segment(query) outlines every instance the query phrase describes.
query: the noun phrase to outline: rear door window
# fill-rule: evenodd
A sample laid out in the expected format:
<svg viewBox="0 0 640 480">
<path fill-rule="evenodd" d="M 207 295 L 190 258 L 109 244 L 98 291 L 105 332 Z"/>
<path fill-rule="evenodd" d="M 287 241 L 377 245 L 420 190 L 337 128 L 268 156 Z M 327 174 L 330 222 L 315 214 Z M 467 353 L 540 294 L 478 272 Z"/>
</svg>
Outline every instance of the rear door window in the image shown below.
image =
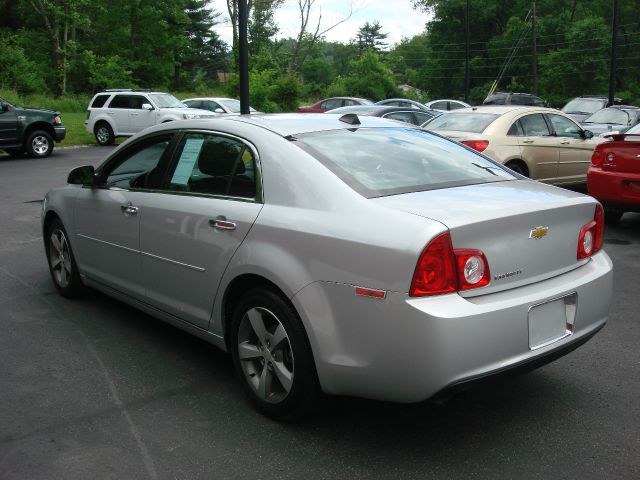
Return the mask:
<svg viewBox="0 0 640 480">
<path fill-rule="evenodd" d="M 177 150 L 177 161 L 169 176 L 169 182 L 166 188 L 170 191 L 254 199 L 256 195 L 256 175 L 255 160 L 252 150 L 245 144 L 239 140 L 221 135 L 211 134 L 189 133 L 184 136 Z"/>
<path fill-rule="evenodd" d="M 117 95 L 110 101 L 109 108 L 125 109 L 129 109 L 131 104 L 131 96 L 127 95 Z"/>
</svg>

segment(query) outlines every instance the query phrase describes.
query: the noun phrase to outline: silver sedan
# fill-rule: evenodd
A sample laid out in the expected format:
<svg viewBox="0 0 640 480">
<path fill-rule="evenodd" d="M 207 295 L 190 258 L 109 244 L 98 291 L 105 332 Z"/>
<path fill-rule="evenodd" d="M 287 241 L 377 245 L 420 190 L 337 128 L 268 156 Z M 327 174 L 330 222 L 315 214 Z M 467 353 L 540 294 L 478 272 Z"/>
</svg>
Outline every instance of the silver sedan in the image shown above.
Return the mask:
<svg viewBox="0 0 640 480">
<path fill-rule="evenodd" d="M 96 288 L 229 351 L 244 390 L 257 409 L 273 418 L 295 418 L 316 407 L 323 393 L 414 403 L 501 372 L 540 365 L 576 348 L 605 326 L 612 293 L 612 263 L 602 248 L 603 210 L 593 198 L 526 179 L 468 148 L 437 135 L 383 119 L 345 115 L 288 114 L 240 116 L 177 122 L 156 126 L 124 142 L 96 169 L 88 165 L 71 170 L 67 186 L 48 191 L 42 208 L 45 250 L 54 285 L 63 296 L 74 297 L 88 287 Z"/>
</svg>

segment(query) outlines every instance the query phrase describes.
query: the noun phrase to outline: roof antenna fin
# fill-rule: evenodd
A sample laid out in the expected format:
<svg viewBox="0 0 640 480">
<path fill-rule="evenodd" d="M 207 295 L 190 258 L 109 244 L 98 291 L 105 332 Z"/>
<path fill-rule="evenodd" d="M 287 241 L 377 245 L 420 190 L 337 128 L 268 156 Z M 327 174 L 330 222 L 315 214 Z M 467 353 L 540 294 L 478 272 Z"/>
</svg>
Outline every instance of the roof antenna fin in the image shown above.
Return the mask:
<svg viewBox="0 0 640 480">
<path fill-rule="evenodd" d="M 360 125 L 361 123 L 356 113 L 348 113 L 343 115 L 338 119 L 342 122 L 352 125 Z"/>
</svg>

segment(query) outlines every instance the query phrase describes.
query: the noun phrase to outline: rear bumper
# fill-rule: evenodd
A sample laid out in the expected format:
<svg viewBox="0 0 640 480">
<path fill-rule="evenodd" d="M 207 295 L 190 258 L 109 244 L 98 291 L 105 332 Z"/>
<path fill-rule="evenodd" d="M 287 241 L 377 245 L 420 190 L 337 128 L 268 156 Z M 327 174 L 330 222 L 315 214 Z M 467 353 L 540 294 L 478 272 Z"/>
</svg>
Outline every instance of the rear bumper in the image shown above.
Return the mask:
<svg viewBox="0 0 640 480">
<path fill-rule="evenodd" d="M 617 172 L 612 172 L 596 168 L 590 168 L 588 174 L 588 193 L 604 204 L 631 210 L 636 210 L 640 209 L 640 174 Z"/>
<path fill-rule="evenodd" d="M 413 299 L 402 293 L 388 293 L 384 300 L 354 296 L 354 286 L 324 282 L 317 282 L 306 287 L 292 299 L 309 334 L 322 389 L 328 393 L 402 402 L 415 402 L 427 399 L 442 391 L 483 378 L 525 368 L 533 368 L 568 353 L 595 334 L 606 322 L 612 294 L 613 277 L 611 261 L 605 252 L 599 252 L 586 264 L 572 271 L 541 282 L 497 293 L 471 298 L 464 298 L 456 294 Z M 536 304 L 576 292 L 577 298 L 575 324 L 571 334 L 548 345 L 534 350 L 529 349 L 529 308 Z"/>
<path fill-rule="evenodd" d="M 60 125 L 61 126 L 55 126 L 53 127 L 54 131 L 54 138 L 56 142 L 60 142 L 66 138 L 66 129 L 65 127 Z"/>
</svg>

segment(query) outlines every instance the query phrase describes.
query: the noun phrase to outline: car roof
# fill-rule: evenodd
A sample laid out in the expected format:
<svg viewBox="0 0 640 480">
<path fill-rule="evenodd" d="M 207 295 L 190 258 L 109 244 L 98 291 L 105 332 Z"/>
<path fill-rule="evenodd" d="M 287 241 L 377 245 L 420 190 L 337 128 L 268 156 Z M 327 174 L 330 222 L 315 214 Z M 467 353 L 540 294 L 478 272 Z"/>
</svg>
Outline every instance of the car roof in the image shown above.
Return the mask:
<svg viewBox="0 0 640 480">
<path fill-rule="evenodd" d="M 405 107 L 382 105 L 375 104 L 373 105 L 357 105 L 341 107 L 326 112 L 326 114 L 333 113 L 333 114 L 344 113 L 360 113 L 364 115 L 370 115 L 381 114 L 399 111 L 415 112 L 419 112 L 421 111 L 410 107 Z"/>
<path fill-rule="evenodd" d="M 501 115 L 515 110 L 526 111 L 547 112 L 545 111 L 553 112 L 557 112 L 556 110 L 544 107 L 537 107 L 518 105 L 482 105 L 478 106 L 469 107 L 453 110 L 446 115 L 464 113 L 488 113 Z"/>
<path fill-rule="evenodd" d="M 180 101 L 202 100 L 211 100 L 218 101 L 233 100 L 237 100 L 232 98 L 226 97 L 191 97 L 193 98 L 188 98 Z"/>
<path fill-rule="evenodd" d="M 341 115 L 328 113 L 295 113 L 239 115 L 233 116 L 220 116 L 208 119 L 182 120 L 178 122 L 169 122 L 153 127 L 147 131 L 157 131 L 181 128 L 192 128 L 211 129 L 220 126 L 220 122 L 239 122 L 256 126 L 270 131 L 284 137 L 310 132 L 357 128 L 364 127 L 399 127 L 397 122 L 373 116 L 363 116 L 359 118 L 361 123 L 356 125 L 340 121 Z M 403 124 L 403 128 L 419 128 L 409 124 Z"/>
</svg>

